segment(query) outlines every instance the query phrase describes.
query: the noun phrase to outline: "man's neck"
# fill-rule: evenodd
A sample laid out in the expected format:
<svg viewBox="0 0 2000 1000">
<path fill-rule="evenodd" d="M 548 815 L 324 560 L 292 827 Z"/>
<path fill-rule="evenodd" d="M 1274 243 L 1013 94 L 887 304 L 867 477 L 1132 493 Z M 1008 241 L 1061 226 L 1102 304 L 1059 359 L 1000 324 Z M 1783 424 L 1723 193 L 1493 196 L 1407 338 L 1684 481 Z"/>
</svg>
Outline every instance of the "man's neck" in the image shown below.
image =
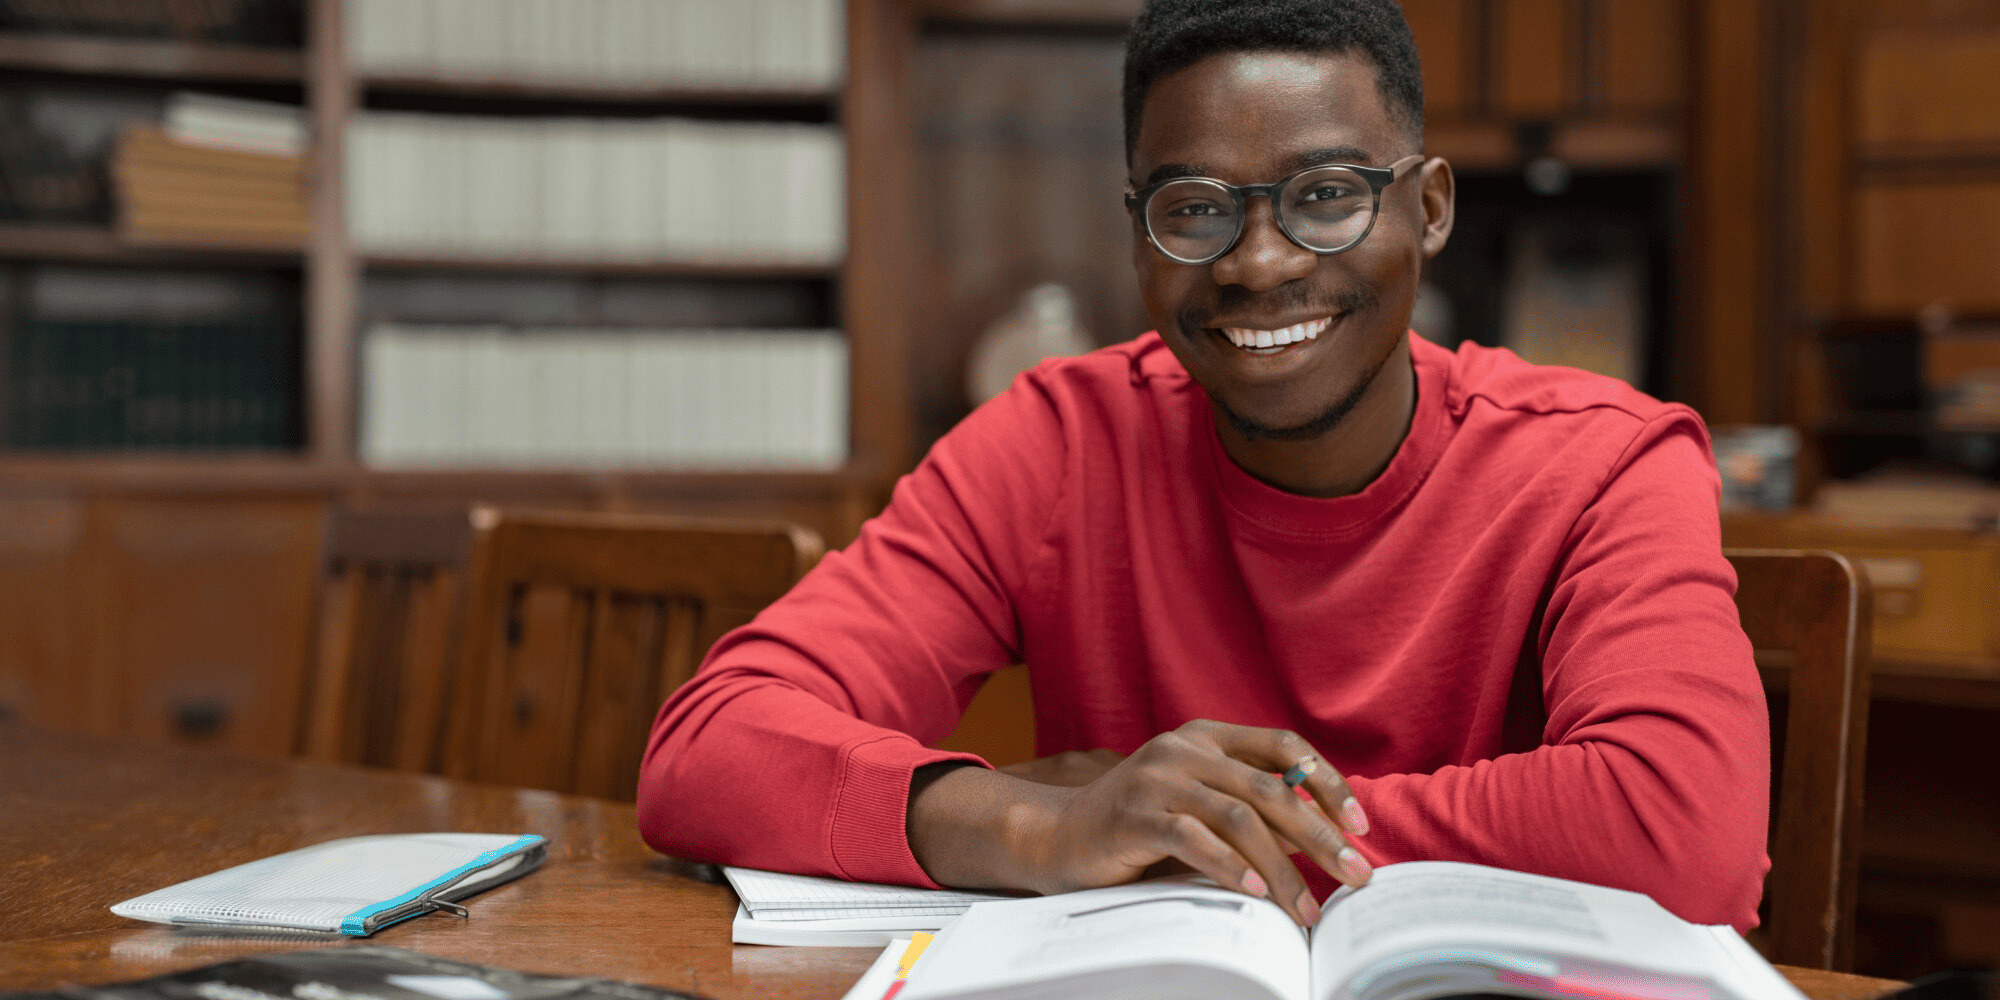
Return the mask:
<svg viewBox="0 0 2000 1000">
<path fill-rule="evenodd" d="M 1351 411 L 1334 427 L 1316 438 L 1297 441 L 1246 438 L 1226 420 L 1216 420 L 1218 432 L 1226 453 L 1243 470 L 1268 485 L 1301 496 L 1329 498 L 1361 492 L 1387 468 L 1410 431 L 1415 409 L 1417 384 L 1406 340 L 1377 374 Z"/>
</svg>

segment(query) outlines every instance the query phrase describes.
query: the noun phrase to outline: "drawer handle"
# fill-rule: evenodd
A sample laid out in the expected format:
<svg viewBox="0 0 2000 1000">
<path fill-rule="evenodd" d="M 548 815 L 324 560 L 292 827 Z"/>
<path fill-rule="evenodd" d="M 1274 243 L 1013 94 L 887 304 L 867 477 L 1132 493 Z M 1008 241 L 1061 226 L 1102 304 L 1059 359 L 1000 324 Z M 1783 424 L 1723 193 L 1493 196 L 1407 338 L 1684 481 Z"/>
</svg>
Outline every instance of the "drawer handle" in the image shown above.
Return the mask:
<svg viewBox="0 0 2000 1000">
<path fill-rule="evenodd" d="M 181 737 L 192 739 L 200 739 L 212 737 L 222 730 L 227 721 L 228 713 L 226 704 L 220 700 L 204 699 L 178 703 L 171 710 L 174 731 Z"/>
</svg>

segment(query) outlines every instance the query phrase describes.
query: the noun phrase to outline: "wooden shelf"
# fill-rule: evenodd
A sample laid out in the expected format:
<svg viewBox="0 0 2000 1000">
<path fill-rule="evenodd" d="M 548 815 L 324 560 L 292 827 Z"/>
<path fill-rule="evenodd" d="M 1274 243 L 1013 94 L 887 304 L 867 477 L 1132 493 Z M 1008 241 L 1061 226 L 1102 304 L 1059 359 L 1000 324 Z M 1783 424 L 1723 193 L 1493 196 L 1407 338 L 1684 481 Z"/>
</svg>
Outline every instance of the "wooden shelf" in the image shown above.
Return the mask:
<svg viewBox="0 0 2000 1000">
<path fill-rule="evenodd" d="M 1607 119 L 1570 121 L 1553 127 L 1548 153 L 1575 170 L 1663 169 L 1678 166 L 1685 160 L 1683 134 L 1677 125 L 1668 121 Z M 1487 170 L 1518 169 L 1524 160 L 1514 123 L 1494 121 L 1446 121 L 1425 125 L 1426 152 L 1446 159 L 1458 170 Z"/>
<path fill-rule="evenodd" d="M 724 279 L 829 280 L 841 275 L 841 264 L 804 264 L 743 258 L 736 260 L 709 258 L 694 260 L 670 258 L 575 258 L 539 255 L 505 256 L 390 254 L 363 254 L 361 259 L 365 267 L 384 270 L 496 271 L 547 274 L 597 274 Z"/>
<path fill-rule="evenodd" d="M 271 267 L 296 267 L 303 261 L 301 247 L 287 243 L 246 241 L 175 243 L 132 242 L 108 227 L 77 224 L 9 223 L 0 223 L 0 259 L 163 266 L 209 266 L 232 265 Z"/>
<path fill-rule="evenodd" d="M 363 490 L 373 493 L 513 493 L 542 491 L 584 494 L 721 493 L 750 490 L 772 494 L 825 494 L 873 482 L 868 472 L 856 464 L 825 471 L 731 471 L 627 468 L 593 469 L 383 469 L 317 461 L 301 452 L 252 451 L 47 453 L 0 451 L 0 492 L 25 486 L 84 484 L 135 489 L 202 492 Z"/>
<path fill-rule="evenodd" d="M 833 106 L 840 101 L 838 90 L 788 87 L 655 85 L 576 81 L 537 81 L 505 78 L 370 76 L 361 81 L 365 91 L 381 94 L 411 94 L 481 101 L 576 103 L 653 106 L 723 106 L 735 108 Z"/>
<path fill-rule="evenodd" d="M 73 36 L 25 32 L 0 32 L 0 68 L 72 75 L 155 79 L 290 84 L 301 83 L 305 57 L 295 50 L 138 39 Z"/>
</svg>

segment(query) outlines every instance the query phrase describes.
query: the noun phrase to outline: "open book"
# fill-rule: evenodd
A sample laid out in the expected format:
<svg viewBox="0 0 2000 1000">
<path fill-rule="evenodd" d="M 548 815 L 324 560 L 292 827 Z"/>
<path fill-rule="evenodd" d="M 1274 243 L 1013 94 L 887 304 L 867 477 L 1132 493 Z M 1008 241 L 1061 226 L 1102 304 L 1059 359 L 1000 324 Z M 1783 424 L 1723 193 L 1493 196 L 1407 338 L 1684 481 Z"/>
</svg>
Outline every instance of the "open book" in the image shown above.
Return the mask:
<svg viewBox="0 0 2000 1000">
<path fill-rule="evenodd" d="M 1798 1000 L 1801 995 L 1729 928 L 1689 924 L 1641 894 L 1467 864 L 1412 862 L 1381 867 L 1365 890 L 1341 889 L 1324 905 L 1320 924 L 1309 933 L 1296 926 L 1276 905 L 1197 881 L 1155 882 L 1037 898 L 975 904 L 933 942 L 911 974 L 900 1000 L 1030 1000 L 1078 996 L 1164 1000 L 1227 997 L 1261 1000 L 1420 1000 L 1458 994 L 1505 994 L 1547 1000 Z"/>
</svg>

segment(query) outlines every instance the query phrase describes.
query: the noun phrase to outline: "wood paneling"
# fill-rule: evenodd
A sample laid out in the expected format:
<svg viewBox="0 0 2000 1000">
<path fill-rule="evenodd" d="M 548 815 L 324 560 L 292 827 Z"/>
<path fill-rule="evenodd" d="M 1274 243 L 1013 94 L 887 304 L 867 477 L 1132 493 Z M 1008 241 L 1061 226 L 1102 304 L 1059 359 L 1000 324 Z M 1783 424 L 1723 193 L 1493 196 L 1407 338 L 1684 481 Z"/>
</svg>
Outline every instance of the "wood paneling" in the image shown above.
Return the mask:
<svg viewBox="0 0 2000 1000">
<path fill-rule="evenodd" d="M 1593 71 L 1586 100 L 1595 108 L 1613 112 L 1670 113 L 1678 109 L 1685 98 L 1689 9 L 1686 3 L 1669 0 L 1592 0 L 1590 23 L 1592 31 L 1587 44 Z"/>
<path fill-rule="evenodd" d="M 1693 40 L 1696 74 L 1689 117 L 1701 125 L 1690 137 L 1689 179 L 1691 211 L 1687 221 L 1689 264 L 1683 271 L 1688 305 L 1681 332 L 1696 368 L 1687 391 L 1710 424 L 1752 423 L 1764 418 L 1776 402 L 1759 397 L 1766 358 L 1761 342 L 1771 319 L 1767 294 L 1773 266 L 1764 182 L 1769 166 L 1763 95 L 1768 39 L 1761 4 L 1728 0 L 1698 0 Z"/>
<path fill-rule="evenodd" d="M 1492 0 L 1496 108 L 1506 114 L 1529 118 L 1555 116 L 1574 106 L 1578 90 L 1579 56 L 1573 0 Z"/>
<path fill-rule="evenodd" d="M 1858 58 L 1855 139 L 1870 151 L 1889 156 L 1908 156 L 1912 151 L 1906 147 L 1968 145 L 2000 154 L 2000 30 L 1944 32 L 1903 30 L 1878 34 L 1865 40 Z"/>
<path fill-rule="evenodd" d="M 84 676 L 83 645 L 79 617 L 86 609 L 85 505 L 70 498 L 0 499 L 0 715 L 40 724 L 81 726 L 90 716 L 88 693 L 78 681 Z"/>
<path fill-rule="evenodd" d="M 1866 185 L 1856 193 L 1857 212 L 1850 250 L 1858 276 L 1849 306 L 1858 312 L 1909 313 L 1940 301 L 1959 311 L 2000 311 L 2000 179 L 1944 182 L 1920 185 Z"/>
<path fill-rule="evenodd" d="M 100 502 L 103 586 L 94 605 L 91 655 L 103 677 L 115 678 L 96 724 L 100 730 L 209 742 L 248 752 L 285 755 L 294 751 L 302 718 L 313 579 L 320 534 L 320 506 L 313 501 L 211 501 L 125 499 Z"/>
<path fill-rule="evenodd" d="M 1449 120 L 1465 116 L 1476 110 L 1474 86 L 1481 65 L 1474 59 L 1479 41 L 1473 0 L 1404 0 L 1402 7 L 1418 48 L 1422 72 L 1426 119 Z"/>
</svg>

